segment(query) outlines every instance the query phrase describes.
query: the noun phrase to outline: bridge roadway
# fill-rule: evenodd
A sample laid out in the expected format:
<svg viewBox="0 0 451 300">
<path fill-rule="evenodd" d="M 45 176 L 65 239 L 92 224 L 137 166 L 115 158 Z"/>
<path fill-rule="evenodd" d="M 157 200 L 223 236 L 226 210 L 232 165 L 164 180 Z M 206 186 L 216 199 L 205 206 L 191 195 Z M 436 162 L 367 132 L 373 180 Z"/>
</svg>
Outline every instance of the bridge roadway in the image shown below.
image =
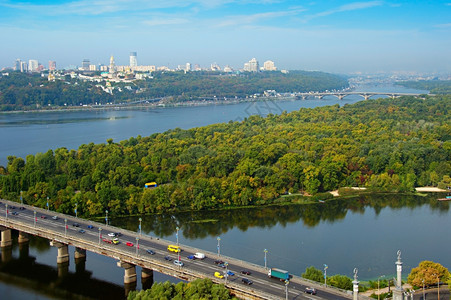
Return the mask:
<svg viewBox="0 0 451 300">
<path fill-rule="evenodd" d="M 183 250 L 180 257 L 185 266 L 181 267 L 174 265 L 172 261 L 167 261 L 163 258 L 168 255 L 173 259 L 177 259 L 177 254 L 167 252 L 167 245 L 176 243 L 171 242 L 108 225 L 87 220 L 5 200 L 1 200 L 0 207 L 0 226 L 11 229 L 49 239 L 53 245 L 69 245 L 113 258 L 118 260 L 118 266 L 130 265 L 139 266 L 146 270 L 152 270 L 188 281 L 200 278 L 209 278 L 218 283 L 223 283 L 239 297 L 245 299 L 285 299 L 286 291 L 285 283 L 269 277 L 264 267 L 221 255 L 220 259 L 228 262 L 228 269 L 236 275 L 221 279 L 213 276 L 214 272 L 225 272 L 223 269 L 214 264 L 214 260 L 219 259 L 217 254 L 183 245 L 180 245 Z M 344 291 L 307 281 L 297 276 L 293 276 L 288 286 L 288 299 L 352 299 L 352 295 Z M 122 234 L 119 238 L 121 243 L 117 245 L 107 243 L 102 240 L 112 232 L 118 232 Z M 186 257 L 197 252 L 205 253 L 207 257 L 203 260 L 190 260 Z M 303 294 L 306 286 L 315 287 L 318 291 L 317 295 Z M 253 284 L 248 286 L 241 282 L 242 276 L 252 280 Z M 241 270 L 251 270 L 251 275 L 240 275 Z M 148 254 L 145 249 L 152 249 L 156 255 Z M 127 246 L 125 242 L 132 242 L 134 246 Z M 80 233 L 80 229 L 84 229 L 86 233 Z M 58 216 L 57 220 L 52 219 L 54 215 Z M 93 225 L 92 229 L 88 229 L 88 225 Z M 79 227 L 73 226 L 77 222 Z"/>
<path fill-rule="evenodd" d="M 384 95 L 393 98 L 404 96 L 412 96 L 417 97 L 423 94 L 418 93 L 410 93 L 388 92 L 350 92 L 352 91 L 347 92 L 343 91 L 342 92 L 316 92 L 298 93 L 294 93 L 295 96 L 304 99 L 311 97 L 315 97 L 321 99 L 326 96 L 335 96 L 340 100 L 349 95 L 358 95 L 362 97 L 366 100 L 373 96 L 378 95 Z M 428 94 L 431 96 L 434 94 Z"/>
</svg>

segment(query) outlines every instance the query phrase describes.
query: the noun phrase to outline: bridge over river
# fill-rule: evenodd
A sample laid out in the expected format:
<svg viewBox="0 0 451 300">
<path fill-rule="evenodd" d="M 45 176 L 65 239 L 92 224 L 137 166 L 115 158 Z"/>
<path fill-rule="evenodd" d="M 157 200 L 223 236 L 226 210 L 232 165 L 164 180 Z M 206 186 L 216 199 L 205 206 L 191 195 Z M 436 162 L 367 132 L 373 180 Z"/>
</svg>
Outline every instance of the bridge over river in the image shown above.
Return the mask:
<svg viewBox="0 0 451 300">
<path fill-rule="evenodd" d="M 86 261 L 87 251 L 96 253 L 113 258 L 117 261 L 117 266 L 124 269 L 124 285 L 129 286 L 136 286 L 137 279 L 136 266 L 141 266 L 141 278 L 142 282 L 153 278 L 153 270 L 187 281 L 201 278 L 208 278 L 217 283 L 223 283 L 238 297 L 244 299 L 353 299 L 353 295 L 349 292 L 305 280 L 295 275 L 286 283 L 267 276 L 267 271 L 265 267 L 253 264 L 237 259 L 221 255 L 218 247 L 218 254 L 182 245 L 181 259 L 184 266 L 174 265 L 173 261 L 178 255 L 167 251 L 167 246 L 174 243 L 151 236 L 87 220 L 1 199 L 0 211 L 1 245 L 2 257 L 7 253 L 12 243 L 11 230 L 18 230 L 18 243 L 23 247 L 28 244 L 28 235 L 34 235 L 48 239 L 51 245 L 58 248 L 57 257 L 58 270 L 65 274 L 70 262 L 69 245 L 75 247 L 74 257 L 77 262 Z M 219 259 L 228 262 L 227 269 L 236 274 L 232 276 L 226 276 L 222 279 L 214 277 L 214 272 L 224 273 L 224 270 L 213 262 Z M 120 243 L 116 245 L 104 241 L 105 237 L 110 240 L 109 233 L 120 233 L 119 239 Z M 200 251 L 206 255 L 206 259 L 188 260 L 187 256 Z M 304 294 L 306 286 L 317 288 L 317 295 Z M 250 285 L 242 283 L 243 276 L 254 282 Z M 241 275 L 242 270 L 249 270 L 251 275 Z M 153 250 L 155 254 L 148 254 L 147 249 Z M 358 299 L 367 299 L 359 294 Z M 165 256 L 170 256 L 172 260 L 166 260 Z"/>
</svg>

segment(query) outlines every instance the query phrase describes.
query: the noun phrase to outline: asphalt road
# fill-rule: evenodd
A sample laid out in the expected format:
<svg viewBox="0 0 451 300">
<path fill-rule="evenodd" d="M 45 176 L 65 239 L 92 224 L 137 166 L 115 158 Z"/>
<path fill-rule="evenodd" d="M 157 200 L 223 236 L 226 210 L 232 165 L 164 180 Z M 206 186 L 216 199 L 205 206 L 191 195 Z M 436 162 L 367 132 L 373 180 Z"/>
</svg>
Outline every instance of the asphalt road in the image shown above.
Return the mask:
<svg viewBox="0 0 451 300">
<path fill-rule="evenodd" d="M 40 227 L 80 238 L 93 243 L 103 243 L 107 246 L 113 247 L 131 255 L 138 254 L 141 258 L 146 257 L 153 260 L 159 260 L 165 264 L 173 264 L 174 259 L 178 259 L 178 254 L 167 251 L 167 246 L 170 242 L 146 235 L 140 236 L 136 233 L 99 223 L 28 206 L 2 200 L 0 206 L 0 218 L 6 218 L 6 204 L 8 204 L 8 211 L 7 218 L 11 220 L 16 219 L 34 226 Z M 269 278 L 266 271 L 262 268 L 257 268 L 253 265 L 243 267 L 241 261 L 229 259 L 227 269 L 235 274 L 225 277 L 218 281 L 231 282 L 242 285 L 242 278 L 246 278 L 252 281 L 251 285 L 245 287 L 255 290 L 259 290 L 278 298 L 285 298 L 286 292 L 285 283 L 275 278 Z M 187 256 L 193 255 L 195 251 L 189 251 L 188 247 L 180 246 L 183 250 L 180 254 L 181 260 L 184 264 L 183 268 L 187 268 L 210 275 L 213 280 L 215 271 L 225 275 L 226 270 L 213 262 L 218 259 L 217 255 L 200 250 L 198 252 L 206 253 L 207 258 L 191 260 Z M 335 293 L 319 288 L 316 295 L 311 295 L 303 292 L 307 286 L 291 281 L 288 285 L 288 299 L 351 299 Z M 120 233 L 119 239 L 120 243 L 116 245 L 105 243 L 104 239 L 112 240 L 114 238 L 107 235 L 110 233 Z M 249 270 L 251 275 L 242 275 L 241 270 Z M 147 254 L 147 249 L 154 251 L 155 255 Z M 170 257 L 171 261 L 165 260 L 166 255 Z M 127 242 L 132 243 L 134 246 L 127 246 Z M 52 219 L 56 215 L 58 219 Z M 222 256 L 221 260 L 226 261 Z"/>
</svg>

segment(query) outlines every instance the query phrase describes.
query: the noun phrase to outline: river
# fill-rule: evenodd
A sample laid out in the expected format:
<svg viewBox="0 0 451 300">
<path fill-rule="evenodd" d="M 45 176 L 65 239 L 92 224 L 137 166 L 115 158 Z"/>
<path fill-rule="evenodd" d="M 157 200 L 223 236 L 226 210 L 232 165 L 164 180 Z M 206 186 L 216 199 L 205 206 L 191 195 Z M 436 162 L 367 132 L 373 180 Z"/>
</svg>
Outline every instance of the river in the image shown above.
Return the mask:
<svg viewBox="0 0 451 300">
<path fill-rule="evenodd" d="M 264 249 L 268 250 L 268 265 L 286 269 L 299 276 L 310 264 L 320 269 L 325 264 L 329 265 L 328 274 L 342 274 L 350 276 L 356 266 L 359 270 L 360 279 L 374 279 L 381 275 L 392 276 L 395 272 L 396 250 L 402 249 L 405 275 L 422 260 L 430 259 L 451 267 L 451 259 L 448 253 L 451 243 L 447 229 L 451 227 L 448 203 L 437 203 L 436 196 L 423 197 L 373 196 L 313 205 L 273 207 L 227 211 L 186 213 L 168 216 L 147 216 L 143 218 L 143 233 L 175 241 L 175 226 L 181 226 L 180 242 L 215 252 L 217 243 L 216 237 L 221 236 L 221 253 L 263 265 Z M 61 112 L 0 114 L 0 137 L 3 142 L 0 147 L 0 165 L 6 165 L 8 155 L 24 157 L 29 154 L 65 147 L 69 149 L 77 149 L 82 143 L 103 143 L 110 138 L 117 142 L 138 135 L 145 136 L 177 127 L 185 129 L 216 123 L 241 120 L 252 114 L 278 114 L 284 111 L 292 111 L 300 108 L 339 104 L 351 104 L 361 100 L 361 96 L 348 96 L 342 100 L 332 97 L 310 100 L 253 102 L 227 105 L 219 105 L 144 109 L 138 110 L 108 110 Z M 114 291 L 118 299 L 122 298 L 123 270 L 117 267 L 112 259 L 89 253 L 85 271 L 77 272 L 76 266 L 71 262 L 70 271 L 74 277 L 67 283 L 28 277 L 27 284 L 20 284 L 25 280 L 18 274 L 9 273 L 11 268 L 25 271 L 31 266 L 21 263 L 19 248 L 15 245 L 12 253 L 13 261 L 0 266 L 0 293 L 12 299 L 27 298 L 39 299 L 70 298 L 72 294 L 67 293 L 83 294 L 80 290 L 87 291 L 84 278 L 94 278 L 97 287 L 105 291 Z M 30 244 L 29 256 L 35 257 L 34 265 L 50 278 L 54 278 L 56 270 L 56 249 L 48 246 L 48 242 L 34 237 Z M 379 86 L 375 87 L 359 87 L 356 91 L 387 92 L 425 92 L 394 86 Z M 137 231 L 138 218 L 112 219 L 112 224 Z M 167 276 L 156 274 L 155 281 L 167 280 Z M 196 222 L 196 220 L 211 220 L 208 222 Z M 93 299 L 99 296 L 87 294 Z M 56 285 L 60 289 L 52 289 Z"/>
</svg>

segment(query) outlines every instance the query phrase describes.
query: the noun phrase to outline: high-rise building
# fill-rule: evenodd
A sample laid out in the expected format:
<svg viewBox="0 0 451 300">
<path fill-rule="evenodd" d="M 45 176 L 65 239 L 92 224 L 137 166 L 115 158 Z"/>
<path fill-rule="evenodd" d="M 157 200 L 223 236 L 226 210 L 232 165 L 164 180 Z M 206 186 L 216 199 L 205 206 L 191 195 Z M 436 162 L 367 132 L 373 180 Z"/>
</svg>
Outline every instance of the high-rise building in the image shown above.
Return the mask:
<svg viewBox="0 0 451 300">
<path fill-rule="evenodd" d="M 115 73 L 116 70 L 114 58 L 113 54 L 110 58 L 109 74 L 110 73 L 112 74 Z"/>
<path fill-rule="evenodd" d="M 259 65 L 258 61 L 254 58 L 253 57 L 250 61 L 245 63 L 243 69 L 244 71 L 253 72 L 258 72 L 259 70 Z"/>
<path fill-rule="evenodd" d="M 89 71 L 97 71 L 97 66 L 94 64 L 90 64 L 89 67 Z"/>
<path fill-rule="evenodd" d="M 38 70 L 39 64 L 37 60 L 30 59 L 28 63 L 28 71 L 31 72 L 38 72 Z"/>
<path fill-rule="evenodd" d="M 28 66 L 26 62 L 25 61 L 21 61 L 20 64 L 20 71 L 23 72 L 27 72 L 28 70 Z"/>
<path fill-rule="evenodd" d="M 130 52 L 130 67 L 132 67 L 133 68 L 138 66 L 137 59 L 137 52 Z"/>
<path fill-rule="evenodd" d="M 52 71 L 56 70 L 56 61 L 49 61 L 49 67 L 48 67 L 50 71 Z"/>
<path fill-rule="evenodd" d="M 87 71 L 89 71 L 90 61 L 89 59 L 83 59 L 82 64 L 82 70 Z"/>
<path fill-rule="evenodd" d="M 275 66 L 274 62 L 270 60 L 264 62 L 264 67 L 262 68 L 266 71 L 275 71 L 278 69 Z"/>
<path fill-rule="evenodd" d="M 21 61 L 20 59 L 16 59 L 14 66 L 14 70 L 19 71 L 20 71 L 21 67 Z"/>
</svg>

